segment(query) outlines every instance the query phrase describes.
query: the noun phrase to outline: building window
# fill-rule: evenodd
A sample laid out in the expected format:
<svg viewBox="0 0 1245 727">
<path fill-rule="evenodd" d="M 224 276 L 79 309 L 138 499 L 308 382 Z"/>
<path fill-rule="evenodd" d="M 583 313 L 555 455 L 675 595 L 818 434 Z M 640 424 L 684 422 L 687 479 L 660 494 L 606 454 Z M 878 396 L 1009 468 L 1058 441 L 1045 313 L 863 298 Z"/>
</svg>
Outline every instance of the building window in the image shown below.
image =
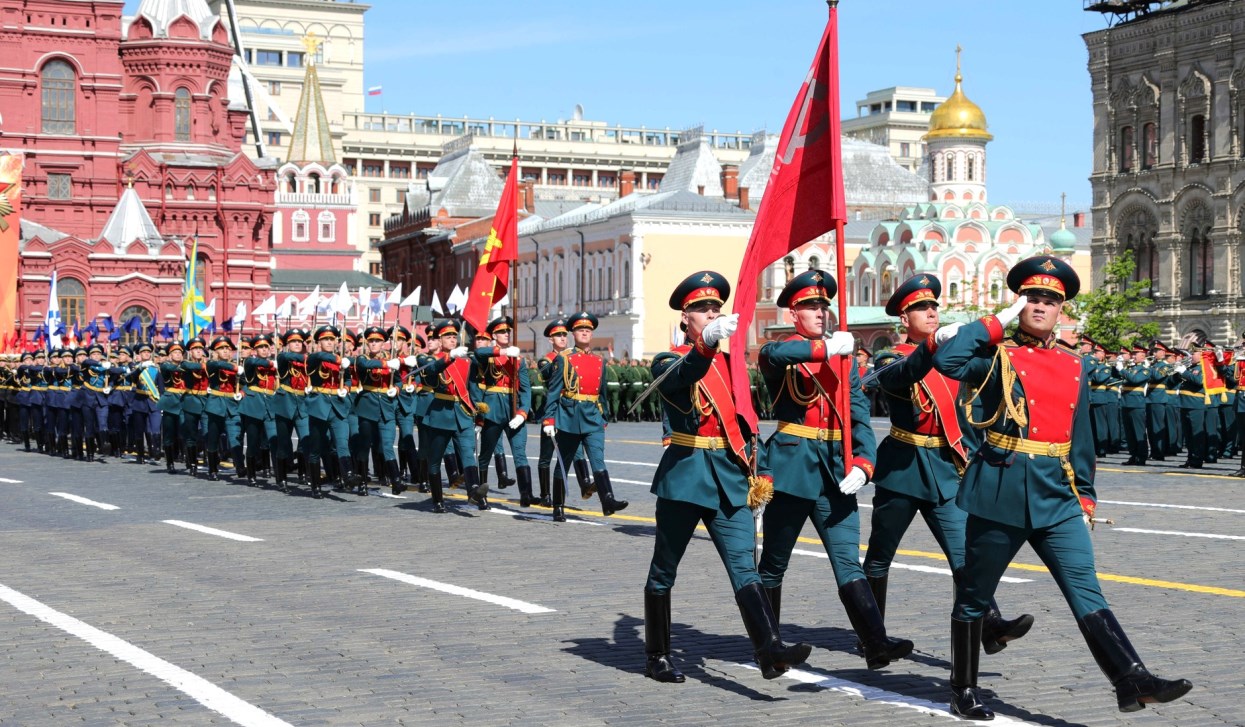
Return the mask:
<svg viewBox="0 0 1245 727">
<path fill-rule="evenodd" d="M 405 179 L 409 179 L 411 174 L 409 163 L 391 163 L 389 169 L 389 176 L 392 178 Z"/>
<path fill-rule="evenodd" d="M 384 167 L 382 162 L 367 162 L 365 161 L 362 166 L 362 176 L 367 177 L 384 177 Z"/>
<path fill-rule="evenodd" d="M 279 96 L 281 93 L 281 81 L 271 80 L 268 83 L 268 91 L 269 95 L 274 96 Z"/>
<path fill-rule="evenodd" d="M 369 225 L 375 227 L 380 226 L 381 222 L 381 217 L 380 213 L 372 212 L 374 213 L 369 213 Z"/>
<path fill-rule="evenodd" d="M 948 296 L 949 302 L 955 303 L 959 302 L 959 281 L 952 281 L 949 285 L 949 291 Z"/>
<path fill-rule="evenodd" d="M 598 187 L 607 188 L 613 188 L 617 182 L 615 175 L 603 174 L 598 174 Z"/>
<path fill-rule="evenodd" d="M 293 241 L 298 242 L 304 242 L 309 240 L 309 232 L 308 228 L 309 222 L 309 216 L 307 212 L 303 210 L 297 210 L 291 217 L 293 225 L 292 236 Z"/>
<path fill-rule="evenodd" d="M 382 275 L 382 262 L 369 262 L 369 271 L 371 275 L 379 277 Z"/>
<path fill-rule="evenodd" d="M 326 211 L 319 212 L 318 219 L 318 238 L 320 242 L 335 242 L 335 225 L 336 219 L 332 212 Z"/>
<path fill-rule="evenodd" d="M 247 64 L 253 64 L 253 56 L 252 49 L 248 48 L 244 50 L 244 58 Z"/>
<path fill-rule="evenodd" d="M 146 332 L 153 319 L 152 313 L 142 306 L 134 305 L 128 307 L 122 311 L 116 323 L 120 326 L 128 322 L 137 315 L 142 325 L 142 330 L 138 332 L 122 332 L 121 344 L 128 345 L 140 343 L 146 340 L 147 336 Z"/>
<path fill-rule="evenodd" d="M 398 204 L 404 204 L 405 200 L 406 190 L 400 189 L 395 189 L 395 202 Z"/>
<path fill-rule="evenodd" d="M 268 146 L 281 146 L 281 132 L 275 131 L 266 132 L 267 142 Z"/>
<path fill-rule="evenodd" d="M 906 142 L 900 142 L 900 157 L 911 157 L 911 147 L 910 143 Z"/>
<path fill-rule="evenodd" d="M 382 238 L 376 237 L 369 237 L 369 249 L 373 250 L 378 249 Z"/>
<path fill-rule="evenodd" d="M 62 323 L 69 329 L 76 323 L 84 326 L 88 321 L 86 310 L 86 292 L 83 283 L 74 278 L 59 278 L 57 282 L 57 295 Z"/>
<path fill-rule="evenodd" d="M 72 134 L 76 132 L 75 115 L 76 81 L 73 69 L 66 61 L 54 60 L 44 66 L 41 77 L 42 119 L 42 132 L 50 134 Z"/>
<path fill-rule="evenodd" d="M 1198 164 L 1205 161 L 1206 151 L 1205 117 L 1199 114 L 1191 117 L 1189 127 L 1190 131 L 1189 146 L 1189 164 Z"/>
<path fill-rule="evenodd" d="M 573 177 L 573 186 L 590 186 L 591 182 L 591 176 L 584 174 L 575 174 Z"/>
<path fill-rule="evenodd" d="M 1153 122 L 1149 122 L 1143 125 L 1143 156 L 1142 169 L 1147 170 L 1153 168 L 1158 162 L 1158 144 L 1157 125 Z"/>
<path fill-rule="evenodd" d="M 369 188 L 369 202 L 376 203 L 381 202 L 381 188 Z"/>
<path fill-rule="evenodd" d="M 966 174 L 967 181 L 975 181 L 976 173 L 976 158 L 970 155 L 967 160 L 967 176 Z"/>
<path fill-rule="evenodd" d="M 548 184 L 553 185 L 566 185 L 566 175 L 563 173 L 548 173 Z"/>
<path fill-rule="evenodd" d="M 287 52 L 286 63 L 286 67 L 296 68 L 303 67 L 305 62 L 305 53 L 301 52 Z"/>
<path fill-rule="evenodd" d="M 281 66 L 281 54 L 279 51 L 267 50 L 256 50 L 255 54 L 256 60 L 256 65 L 264 65 Z"/>
<path fill-rule="evenodd" d="M 1208 235 L 1205 231 L 1195 231 L 1190 238 L 1190 297 L 1204 297 L 1208 295 L 1213 279 L 1212 267 L 1213 261 L 1212 249 Z"/>
<path fill-rule="evenodd" d="M 199 254 L 196 259 L 194 282 L 197 290 L 202 294 L 206 293 L 209 281 L 207 274 L 210 267 L 210 260 L 205 254 Z"/>
<path fill-rule="evenodd" d="M 71 175 L 58 173 L 56 174 L 48 174 L 47 179 L 48 186 L 47 195 L 48 199 L 71 199 L 72 195 L 72 185 Z"/>
<path fill-rule="evenodd" d="M 946 181 L 955 181 L 955 162 L 953 154 L 946 154 L 945 161 Z"/>
<path fill-rule="evenodd" d="M 1119 166 L 1120 173 L 1127 173 L 1132 171 L 1134 166 L 1134 130 L 1132 126 L 1125 126 L 1120 129 Z"/>
<path fill-rule="evenodd" d="M 190 142 L 191 130 L 191 94 L 185 87 L 176 89 L 174 100 L 175 141 Z"/>
</svg>

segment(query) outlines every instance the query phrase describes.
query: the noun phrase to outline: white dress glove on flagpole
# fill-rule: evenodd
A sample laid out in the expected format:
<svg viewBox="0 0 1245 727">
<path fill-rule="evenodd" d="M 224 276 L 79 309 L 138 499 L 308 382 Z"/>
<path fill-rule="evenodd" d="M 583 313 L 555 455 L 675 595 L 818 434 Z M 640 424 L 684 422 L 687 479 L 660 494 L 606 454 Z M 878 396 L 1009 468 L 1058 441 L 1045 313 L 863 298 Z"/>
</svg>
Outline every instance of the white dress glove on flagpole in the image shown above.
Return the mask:
<svg viewBox="0 0 1245 727">
<path fill-rule="evenodd" d="M 388 368 L 395 371 L 400 369 L 402 363 L 400 359 L 394 358 L 387 361 Z"/>
<path fill-rule="evenodd" d="M 709 323 L 702 332 L 702 339 L 707 346 L 715 346 L 722 340 L 729 338 L 737 330 L 738 322 L 738 314 L 730 314 L 728 315 L 721 315 Z"/>
<path fill-rule="evenodd" d="M 340 364 L 341 368 L 348 368 L 351 364 L 351 359 L 347 357 L 342 357 Z"/>
<path fill-rule="evenodd" d="M 556 429 L 554 425 L 544 425 L 542 429 L 545 436 L 554 437 L 556 433 Z"/>
<path fill-rule="evenodd" d="M 867 484 L 868 478 L 864 471 L 858 467 L 853 467 L 852 469 L 839 484 L 840 492 L 845 495 L 854 495 Z"/>
<path fill-rule="evenodd" d="M 935 345 L 941 345 L 955 336 L 963 325 L 963 323 L 957 322 L 939 328 L 934 335 Z"/>
<path fill-rule="evenodd" d="M 412 355 L 408 355 L 403 359 L 403 363 L 408 367 L 412 368 L 416 367 L 417 363 L 417 358 Z"/>
<path fill-rule="evenodd" d="M 526 418 L 522 415 L 516 415 L 508 422 L 508 427 L 513 430 L 519 428 L 524 422 Z"/>
<path fill-rule="evenodd" d="M 828 356 L 845 355 L 850 355 L 854 353 L 856 347 L 854 334 L 846 331 L 836 331 L 825 339 L 825 343 Z"/>
<path fill-rule="evenodd" d="M 501 354 L 508 357 L 514 358 L 520 356 L 520 349 L 516 346 L 510 346 L 501 349 Z"/>
<path fill-rule="evenodd" d="M 469 354 L 469 349 L 463 345 L 450 350 L 450 357 L 456 359 L 466 358 Z"/>
<path fill-rule="evenodd" d="M 1018 318 L 1020 313 L 1028 302 L 1027 296 L 1020 296 L 1011 306 L 995 315 L 1001 327 L 1005 328 Z"/>
</svg>

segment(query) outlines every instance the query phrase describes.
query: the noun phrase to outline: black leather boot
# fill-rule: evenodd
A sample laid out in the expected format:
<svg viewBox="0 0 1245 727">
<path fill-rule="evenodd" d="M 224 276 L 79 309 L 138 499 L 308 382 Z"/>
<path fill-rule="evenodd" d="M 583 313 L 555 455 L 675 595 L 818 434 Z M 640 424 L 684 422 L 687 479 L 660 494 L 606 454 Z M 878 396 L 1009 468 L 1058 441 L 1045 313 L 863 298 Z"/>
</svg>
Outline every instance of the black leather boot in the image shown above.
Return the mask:
<svg viewBox="0 0 1245 727">
<path fill-rule="evenodd" d="M 360 474 L 354 471 L 350 457 L 339 457 L 338 463 L 341 480 L 347 490 L 353 489 L 356 495 L 367 496 L 368 492 L 364 477 Z"/>
<path fill-rule="evenodd" d="M 885 609 L 888 586 L 888 574 L 881 576 L 865 576 L 878 609 L 880 617 L 885 621 Z"/>
<path fill-rule="evenodd" d="M 777 585 L 779 586 L 767 587 L 764 589 L 770 604 L 776 622 L 780 623 L 782 584 Z"/>
<path fill-rule="evenodd" d="M 615 499 L 608 471 L 604 470 L 593 473 L 594 483 L 601 503 L 603 515 L 608 516 L 625 509 L 629 505 L 628 501 Z"/>
<path fill-rule="evenodd" d="M 955 715 L 974 720 L 993 720 L 994 714 L 982 701 L 977 686 L 982 628 L 982 618 L 971 621 L 962 621 L 953 618 L 951 625 L 951 677 L 952 697 L 949 710 Z"/>
<path fill-rule="evenodd" d="M 468 496 L 468 501 L 476 505 L 479 510 L 489 510 L 490 506 L 487 499 L 487 495 L 489 490 L 488 485 L 480 481 L 478 467 L 473 466 L 469 466 L 464 469 L 465 485 Z"/>
<path fill-rule="evenodd" d="M 803 664 L 811 652 L 811 645 L 803 643 L 787 645 L 782 642 L 778 623 L 762 586 L 758 583 L 753 583 L 736 591 L 736 599 L 748 634 L 753 646 L 755 657 L 765 679 L 774 679 L 786 672 L 789 668 Z"/>
<path fill-rule="evenodd" d="M 566 518 L 564 510 L 566 489 L 565 484 L 560 472 L 554 474 L 552 485 L 552 519 L 556 522 L 565 522 Z"/>
<path fill-rule="evenodd" d="M 550 484 L 551 478 L 551 470 L 547 467 L 538 467 L 538 479 L 540 491 L 539 497 L 536 503 L 543 507 L 552 507 Z"/>
<path fill-rule="evenodd" d="M 388 460 L 384 462 L 384 468 L 390 484 L 392 494 L 399 495 L 406 490 L 406 484 L 402 481 L 397 460 Z"/>
<path fill-rule="evenodd" d="M 206 452 L 207 470 L 207 481 L 219 481 L 219 454 L 216 452 Z"/>
<path fill-rule="evenodd" d="M 675 666 L 670 654 L 671 610 L 671 597 L 669 593 L 659 594 L 645 590 L 644 597 L 645 619 L 645 644 L 646 658 L 645 675 L 659 682 L 668 683 L 684 683 L 685 677 Z"/>
<path fill-rule="evenodd" d="M 496 468 L 499 490 L 505 489 L 512 485 L 516 484 L 516 480 L 509 477 L 506 458 L 504 453 L 499 452 L 494 454 L 494 463 Z"/>
<path fill-rule="evenodd" d="M 274 476 L 278 489 L 284 493 L 288 493 L 288 489 L 286 466 L 286 460 L 278 456 L 273 456 L 273 462 Z"/>
<path fill-rule="evenodd" d="M 306 469 L 313 499 L 323 499 L 322 480 L 319 457 L 309 457 L 306 461 Z"/>
<path fill-rule="evenodd" d="M 465 479 L 459 466 L 457 457 L 451 454 L 448 454 L 443 457 L 443 461 L 450 488 L 458 488 L 463 486 Z"/>
<path fill-rule="evenodd" d="M 409 466 L 409 460 L 406 452 L 403 448 L 399 447 L 397 455 L 398 459 L 399 478 L 405 482 L 408 475 L 412 482 L 414 477 L 414 472 Z"/>
<path fill-rule="evenodd" d="M 306 455 L 300 453 L 296 455 L 296 461 L 294 465 L 290 467 L 290 471 L 296 472 L 297 480 L 298 485 L 302 486 L 307 484 L 307 465 L 308 459 Z M 294 461 L 293 456 L 290 461 Z"/>
<path fill-rule="evenodd" d="M 1034 617 L 1029 614 L 1023 614 L 1015 619 L 1007 620 L 1003 618 L 995 601 L 991 599 L 991 608 L 983 618 L 982 637 L 982 646 L 986 654 L 995 654 L 1007 647 L 1008 642 L 1018 639 L 1027 634 L 1034 622 Z"/>
<path fill-rule="evenodd" d="M 530 507 L 535 500 L 532 489 L 531 467 L 526 465 L 516 467 L 516 473 L 518 490 L 520 495 L 520 506 L 524 508 Z"/>
<path fill-rule="evenodd" d="M 197 477 L 199 469 L 198 450 L 198 446 L 187 442 L 186 449 L 186 463 L 189 474 L 193 477 Z"/>
<path fill-rule="evenodd" d="M 1078 619 L 1078 624 L 1096 662 L 1115 688 L 1119 710 L 1123 712 L 1141 711 L 1147 703 L 1163 703 L 1172 701 L 1181 697 L 1191 690 L 1192 684 L 1186 679 L 1166 680 L 1155 676 L 1148 671 L 1135 651 L 1113 613 L 1108 609 L 1101 609 Z"/>
<path fill-rule="evenodd" d="M 913 643 L 909 640 L 892 638 L 887 636 L 883 620 L 868 583 L 865 579 L 856 579 L 839 588 L 839 595 L 852 625 L 862 645 L 868 670 L 880 669 L 893 661 L 905 657 L 912 651 Z"/>
<path fill-rule="evenodd" d="M 429 488 L 428 484 L 429 480 L 429 469 L 427 461 L 420 457 L 416 456 L 415 461 L 416 473 L 416 491 L 422 493 L 429 493 Z"/>
<path fill-rule="evenodd" d="M 164 449 L 165 454 L 166 472 L 169 474 L 176 474 L 176 467 L 175 469 L 176 462 L 174 446 L 166 446 Z"/>
<path fill-rule="evenodd" d="M 448 512 L 443 500 L 443 490 L 441 477 L 441 473 L 437 470 L 430 469 L 428 476 L 433 506 L 431 511 L 439 514 Z"/>
<path fill-rule="evenodd" d="M 232 448 L 232 456 L 234 461 L 235 469 L 233 479 L 236 482 L 245 483 L 252 486 L 256 484 L 256 473 L 258 465 L 254 457 L 247 457 L 242 446 Z"/>
<path fill-rule="evenodd" d="M 581 492 L 582 499 L 587 500 L 591 498 L 596 492 L 596 485 L 590 478 L 589 462 L 583 459 L 577 459 L 573 461 L 573 467 Z"/>
</svg>

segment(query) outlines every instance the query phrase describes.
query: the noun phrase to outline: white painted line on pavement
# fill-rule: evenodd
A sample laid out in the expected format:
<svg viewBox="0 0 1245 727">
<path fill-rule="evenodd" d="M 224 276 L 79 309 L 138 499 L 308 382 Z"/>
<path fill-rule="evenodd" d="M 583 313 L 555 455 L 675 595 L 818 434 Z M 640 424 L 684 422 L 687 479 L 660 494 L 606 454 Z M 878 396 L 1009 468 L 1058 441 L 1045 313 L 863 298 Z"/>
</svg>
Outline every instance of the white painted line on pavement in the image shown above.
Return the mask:
<svg viewBox="0 0 1245 727">
<path fill-rule="evenodd" d="M 644 485 L 651 486 L 653 482 L 649 481 L 641 481 L 626 479 L 617 478 L 610 476 L 611 483 L 616 482 L 628 484 Z"/>
<path fill-rule="evenodd" d="M 502 596 L 486 593 L 463 587 L 434 581 L 403 573 L 385 569 L 360 569 L 360 571 L 373 574 L 410 584 L 491 603 L 529 614 L 552 613 L 556 610 Z"/>
<path fill-rule="evenodd" d="M 74 502 L 99 508 L 105 510 L 116 510 L 121 509 L 117 506 L 99 502 L 75 495 L 61 492 L 50 492 L 48 494 L 66 499 Z"/>
<path fill-rule="evenodd" d="M 391 493 L 381 492 L 377 492 L 376 495 L 387 498 L 394 499 L 409 499 L 405 497 L 400 495 L 395 495 Z"/>
<path fill-rule="evenodd" d="M 890 568 L 907 570 L 951 576 L 953 572 L 949 569 L 928 566 L 914 565 L 892 562 Z M 811 551 L 797 548 L 792 550 L 792 554 L 817 558 L 828 560 L 828 555 L 822 551 Z M 1010 583 L 1031 583 L 1033 579 L 1003 576 L 1000 581 Z M 861 562 L 864 563 L 864 558 L 860 558 Z"/>
<path fill-rule="evenodd" d="M 262 542 L 262 539 L 230 532 L 188 522 L 177 520 L 163 520 L 164 523 L 184 528 L 233 540 L 245 542 Z"/>
<path fill-rule="evenodd" d="M 643 462 L 629 461 L 611 460 L 608 459 L 604 460 L 607 464 L 632 465 L 637 466 L 657 467 L 659 463 L 651 462 Z"/>
<path fill-rule="evenodd" d="M 82 640 L 102 651 L 124 661 L 161 680 L 213 711 L 245 727 L 291 727 L 288 723 L 227 692 L 208 681 L 119 638 L 0 584 L 0 599 L 17 609 Z"/>
<path fill-rule="evenodd" d="M 929 716 L 945 718 L 963 722 L 961 718 L 951 714 L 947 705 L 907 696 L 875 687 L 868 686 L 840 678 L 825 676 L 812 671 L 801 669 L 790 669 L 781 678 L 788 679 L 820 689 L 836 692 L 866 700 L 917 711 Z M 1035 725 L 1036 723 L 1015 719 L 996 713 L 992 724 L 1013 725 Z M 738 664 L 739 667 L 760 671 L 755 664 Z"/>
<path fill-rule="evenodd" d="M 1180 509 L 1245 514 L 1245 510 L 1202 506 L 1198 506 L 1158 503 L 1105 500 L 1099 500 L 1099 504 L 1105 504 L 1129 506 L 1162 508 L 1169 509 Z"/>
<path fill-rule="evenodd" d="M 4 478 L 0 478 L 0 483 L 15 484 L 21 484 L 22 481 L 12 479 Z"/>
<path fill-rule="evenodd" d="M 523 519 L 552 521 L 552 515 L 541 512 L 509 509 L 492 504 L 490 510 L 486 511 L 490 513 L 510 516 Z M 604 523 L 574 518 L 568 518 L 567 523 L 602 527 L 606 524 Z M 571 514 L 575 514 L 573 510 Z"/>
<path fill-rule="evenodd" d="M 1216 534 L 1158 530 L 1131 528 L 1117 527 L 1113 527 L 1109 529 L 1113 532 L 1121 532 L 1145 534 L 1170 535 L 1198 538 L 1238 540 L 1245 540 L 1245 536 L 1240 536 Z"/>
</svg>

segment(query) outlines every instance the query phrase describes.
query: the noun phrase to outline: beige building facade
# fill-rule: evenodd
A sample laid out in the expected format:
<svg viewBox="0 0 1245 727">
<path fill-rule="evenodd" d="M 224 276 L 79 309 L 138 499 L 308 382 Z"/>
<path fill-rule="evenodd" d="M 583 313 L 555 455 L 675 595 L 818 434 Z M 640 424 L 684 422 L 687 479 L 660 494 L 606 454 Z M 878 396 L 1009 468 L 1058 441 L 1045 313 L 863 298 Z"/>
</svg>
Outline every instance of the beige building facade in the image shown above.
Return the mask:
<svg viewBox="0 0 1245 727">
<path fill-rule="evenodd" d="M 916 172 L 925 161 L 926 153 L 925 135 L 928 129 L 931 114 L 946 98 L 938 95 L 935 89 L 917 87 L 897 86 L 870 92 L 865 98 L 856 102 L 857 117 L 842 119 L 843 136 L 884 146 L 898 163 L 909 171 Z"/>
</svg>

